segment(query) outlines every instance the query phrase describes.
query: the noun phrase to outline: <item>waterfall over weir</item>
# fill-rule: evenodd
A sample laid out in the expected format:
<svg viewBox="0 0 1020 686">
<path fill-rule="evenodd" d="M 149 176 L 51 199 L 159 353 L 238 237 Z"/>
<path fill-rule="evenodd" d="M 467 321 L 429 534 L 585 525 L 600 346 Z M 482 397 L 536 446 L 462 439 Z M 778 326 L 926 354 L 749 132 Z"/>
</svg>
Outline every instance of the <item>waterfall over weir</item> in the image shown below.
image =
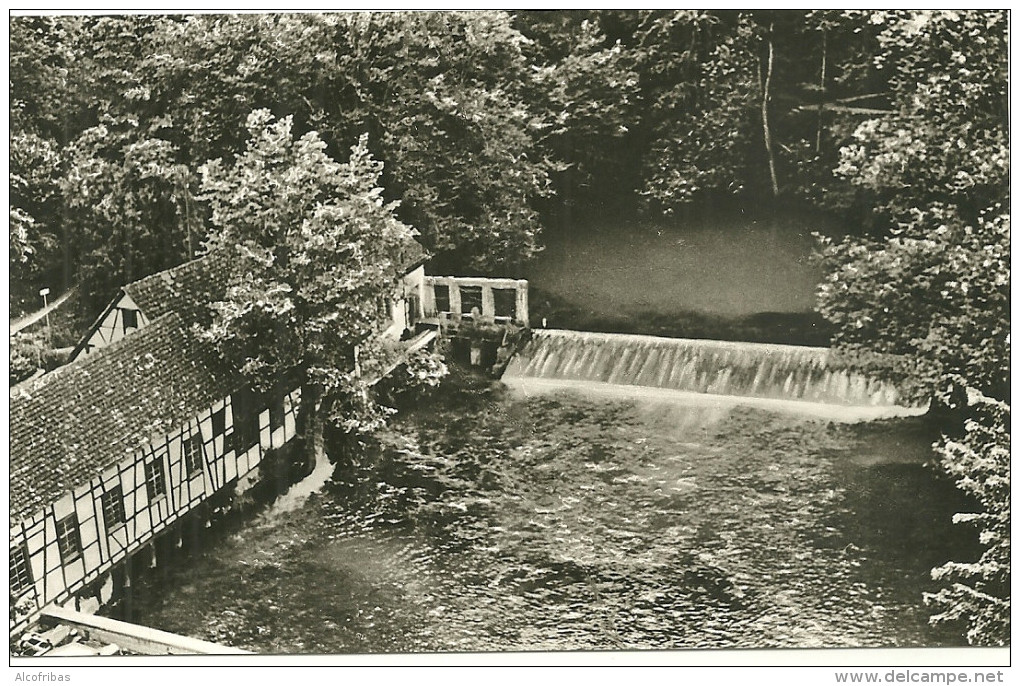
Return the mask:
<svg viewBox="0 0 1020 686">
<path fill-rule="evenodd" d="M 899 406 L 899 392 L 891 385 L 854 372 L 830 367 L 828 349 L 798 346 L 668 338 L 639 335 L 598 333 L 560 330 L 535 330 L 531 339 L 508 365 L 502 379 L 509 385 L 533 389 L 572 387 L 607 392 L 618 395 L 630 393 L 652 397 L 704 394 L 703 400 L 732 400 L 738 402 L 850 420 L 922 413 L 924 408 Z"/>
</svg>

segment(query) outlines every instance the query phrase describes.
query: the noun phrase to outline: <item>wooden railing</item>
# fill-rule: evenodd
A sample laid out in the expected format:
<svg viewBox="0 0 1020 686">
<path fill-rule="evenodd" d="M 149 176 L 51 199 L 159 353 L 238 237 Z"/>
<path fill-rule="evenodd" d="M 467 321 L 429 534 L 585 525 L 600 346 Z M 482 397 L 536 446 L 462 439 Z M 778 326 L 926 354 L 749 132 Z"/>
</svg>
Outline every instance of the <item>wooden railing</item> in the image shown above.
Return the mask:
<svg viewBox="0 0 1020 686">
<path fill-rule="evenodd" d="M 511 322 L 525 327 L 529 326 L 528 311 L 528 282 L 522 279 L 426 276 L 424 282 L 422 308 L 426 318 L 450 319 L 456 321 L 462 318 L 479 318 L 483 320 L 499 322 Z"/>
</svg>

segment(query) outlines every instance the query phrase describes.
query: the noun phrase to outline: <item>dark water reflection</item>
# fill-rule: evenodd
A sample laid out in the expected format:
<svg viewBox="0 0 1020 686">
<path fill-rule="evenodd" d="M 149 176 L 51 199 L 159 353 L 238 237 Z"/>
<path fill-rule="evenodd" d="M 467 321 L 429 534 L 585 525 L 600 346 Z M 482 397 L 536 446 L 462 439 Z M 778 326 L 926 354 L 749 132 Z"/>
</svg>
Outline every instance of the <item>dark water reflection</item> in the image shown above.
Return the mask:
<svg viewBox="0 0 1020 686">
<path fill-rule="evenodd" d="M 828 346 L 831 331 L 829 325 L 814 311 L 816 290 L 822 278 L 821 266 L 811 259 L 817 244 L 811 233 L 839 233 L 830 219 L 816 214 L 785 211 L 760 222 L 738 210 L 720 210 L 687 220 L 637 219 L 632 215 L 606 216 L 587 222 L 578 222 L 544 234 L 545 250 L 522 271 L 533 287 L 530 300 L 531 322 L 547 321 L 548 327 L 686 337 Z"/>
<path fill-rule="evenodd" d="M 757 411 L 584 400 L 571 396 L 512 398 L 497 384 L 463 380 L 426 407 L 403 416 L 378 444 L 361 451 L 358 464 L 340 467 L 326 490 L 298 511 L 251 524 L 177 572 L 160 589 L 152 585 L 136 590 L 136 619 L 153 626 L 270 653 L 337 653 L 403 651 L 610 649 L 718 647 L 927 646 L 963 644 L 958 627 L 929 628 L 921 593 L 932 588 L 927 571 L 950 556 L 974 555 L 974 536 L 949 521 L 961 504 L 956 490 L 919 463 L 930 440 L 913 422 L 844 427 Z"/>
<path fill-rule="evenodd" d="M 787 213 L 770 221 L 757 221 L 738 212 L 712 217 L 701 217 L 691 222 L 613 217 L 559 231 L 550 231 L 544 236 L 546 248 L 525 271 L 530 283 L 544 292 L 556 294 L 579 306 L 607 316 L 631 310 L 676 316 L 692 310 L 730 316 L 769 312 L 806 312 L 815 306 L 815 290 L 821 279 L 820 268 L 809 259 L 816 245 L 811 233 L 829 229 L 824 218 Z"/>
</svg>

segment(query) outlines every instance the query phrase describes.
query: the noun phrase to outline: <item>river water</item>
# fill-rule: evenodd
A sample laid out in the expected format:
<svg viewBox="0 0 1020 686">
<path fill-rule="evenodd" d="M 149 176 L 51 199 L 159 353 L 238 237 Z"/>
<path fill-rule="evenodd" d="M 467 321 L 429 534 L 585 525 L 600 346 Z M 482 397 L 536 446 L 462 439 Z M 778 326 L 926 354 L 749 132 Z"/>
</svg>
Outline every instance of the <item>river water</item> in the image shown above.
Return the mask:
<svg viewBox="0 0 1020 686">
<path fill-rule="evenodd" d="M 812 257 L 817 245 L 812 233 L 839 234 L 839 229 L 830 217 L 788 210 L 767 220 L 757 220 L 733 208 L 709 214 L 702 212 L 689 220 L 649 219 L 611 215 L 550 231 L 544 237 L 546 249 L 523 271 L 531 286 L 531 321 L 538 326 L 544 319 L 550 328 L 731 340 L 828 346 L 829 326 L 813 310 L 822 268 Z"/>
<path fill-rule="evenodd" d="M 390 429 L 350 457 L 333 456 L 338 465 L 332 480 L 301 508 L 259 516 L 209 545 L 158 584 L 151 580 L 134 587 L 133 619 L 151 626 L 267 653 L 302 653 L 838 646 L 963 646 L 961 627 L 930 627 L 922 593 L 933 589 L 928 570 L 948 559 L 974 559 L 977 544 L 973 533 L 951 523 L 952 513 L 966 507 L 957 490 L 925 465 L 932 437 L 918 417 L 853 426 L 741 407 L 694 406 L 650 400 L 594 399 L 572 394 L 518 396 L 501 384 L 457 372 L 430 402 L 400 413 Z"/>
<path fill-rule="evenodd" d="M 811 232 L 832 230 L 825 218 L 788 212 L 770 222 L 755 220 L 736 211 L 713 217 L 699 217 L 694 222 L 608 218 L 546 234 L 544 250 L 526 271 L 530 284 L 542 291 L 554 293 L 579 306 L 607 316 L 625 310 L 674 316 L 695 310 L 725 316 L 738 316 L 766 312 L 805 312 L 813 310 L 815 289 L 822 275 L 820 267 L 810 259 L 816 244 Z"/>
</svg>

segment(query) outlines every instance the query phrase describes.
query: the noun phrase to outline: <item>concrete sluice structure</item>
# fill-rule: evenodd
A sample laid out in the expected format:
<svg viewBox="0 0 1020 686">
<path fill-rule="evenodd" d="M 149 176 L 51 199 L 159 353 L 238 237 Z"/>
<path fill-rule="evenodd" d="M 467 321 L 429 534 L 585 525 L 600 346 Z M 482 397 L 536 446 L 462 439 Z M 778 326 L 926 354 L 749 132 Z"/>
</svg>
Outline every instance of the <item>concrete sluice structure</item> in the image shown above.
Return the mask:
<svg viewBox="0 0 1020 686">
<path fill-rule="evenodd" d="M 883 417 L 922 414 L 926 408 L 903 404 L 898 390 L 889 383 L 831 365 L 829 349 L 800 346 L 669 338 L 641 335 L 598 333 L 563 330 L 534 330 L 532 338 L 509 363 L 502 379 L 509 385 L 533 393 L 565 388 L 616 396 L 631 395 L 659 399 L 682 398 L 696 402 L 733 402 L 851 421 Z"/>
</svg>

